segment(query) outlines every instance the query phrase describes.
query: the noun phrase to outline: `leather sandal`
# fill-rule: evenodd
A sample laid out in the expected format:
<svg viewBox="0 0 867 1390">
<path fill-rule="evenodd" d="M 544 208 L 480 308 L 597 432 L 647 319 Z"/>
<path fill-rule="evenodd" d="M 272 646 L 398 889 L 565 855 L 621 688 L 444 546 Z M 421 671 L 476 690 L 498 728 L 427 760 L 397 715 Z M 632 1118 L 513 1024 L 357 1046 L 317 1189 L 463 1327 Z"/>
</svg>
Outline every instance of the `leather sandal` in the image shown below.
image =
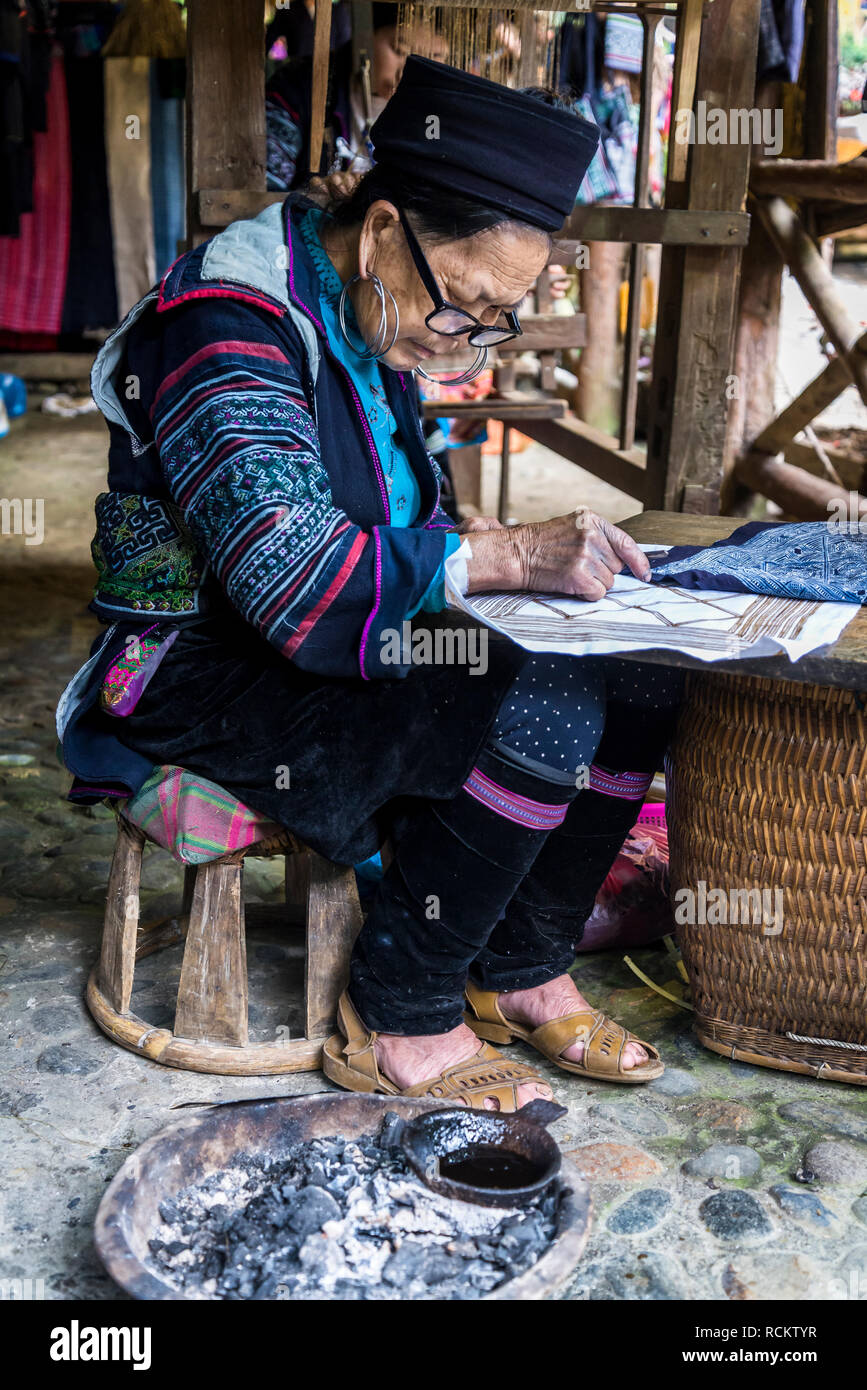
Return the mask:
<svg viewBox="0 0 867 1390">
<path fill-rule="evenodd" d="M 405 1090 L 401 1090 L 379 1072 L 374 1050 L 377 1032 L 367 1029 L 345 991 L 338 1002 L 338 1021 L 340 1032 L 329 1038 L 323 1046 L 322 1070 L 330 1080 L 351 1091 L 438 1099 L 444 1102 L 464 1101 L 472 1108 L 483 1109 L 486 1097 L 496 1098 L 502 1113 L 518 1110 L 518 1085 L 532 1082 L 548 1085 L 531 1067 L 505 1059 L 494 1049 L 484 1042 L 473 1057 Z"/>
<path fill-rule="evenodd" d="M 468 981 L 465 995 L 469 1008 L 463 1017 L 479 1038 L 505 1044 L 516 1038 L 521 1039 L 563 1070 L 584 1076 L 621 1084 L 642 1084 L 661 1075 L 665 1069 L 656 1049 L 609 1018 L 600 1010 L 579 1010 L 548 1022 L 534 1029 L 506 1018 L 500 1010 L 497 992 L 483 991 Z M 620 1065 L 626 1042 L 638 1043 L 649 1053 L 649 1060 L 636 1067 L 625 1069 Z M 563 1059 L 563 1051 L 577 1041 L 584 1041 L 584 1050 L 580 1062 Z"/>
</svg>

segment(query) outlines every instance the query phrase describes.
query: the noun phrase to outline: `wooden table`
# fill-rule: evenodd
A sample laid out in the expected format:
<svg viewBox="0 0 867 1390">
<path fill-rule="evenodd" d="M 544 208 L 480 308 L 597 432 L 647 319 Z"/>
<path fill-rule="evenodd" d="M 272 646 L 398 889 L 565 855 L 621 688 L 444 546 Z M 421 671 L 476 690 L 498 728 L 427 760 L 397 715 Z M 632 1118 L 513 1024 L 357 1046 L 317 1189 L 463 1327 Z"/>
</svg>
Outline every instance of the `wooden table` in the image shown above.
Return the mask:
<svg viewBox="0 0 867 1390">
<path fill-rule="evenodd" d="M 862 608 L 860 614 L 849 624 L 835 644 L 823 647 L 792 664 L 784 654 L 769 658 L 747 657 L 713 663 L 713 671 L 753 675 L 795 682 L 811 683 L 858 691 L 867 691 L 867 608 Z M 620 523 L 622 529 L 642 544 L 709 545 L 728 536 L 745 522 L 744 518 L 691 515 L 658 511 L 647 511 Z M 696 658 L 679 653 L 650 651 L 635 654 L 633 659 L 706 671 L 707 665 Z"/>
<path fill-rule="evenodd" d="M 792 664 L 785 656 L 705 663 L 670 651 L 636 653 L 629 658 L 689 669 L 677 733 L 666 765 L 671 887 L 679 942 L 690 980 L 697 1036 L 707 1047 L 730 1058 L 831 1080 L 867 1085 L 867 610 L 862 609 L 837 641 Z M 621 524 L 641 544 L 709 544 L 730 534 L 742 520 L 649 511 Z M 716 891 L 717 907 L 707 911 L 707 894 Z M 769 909 L 767 920 L 756 918 L 759 902 Z"/>
</svg>

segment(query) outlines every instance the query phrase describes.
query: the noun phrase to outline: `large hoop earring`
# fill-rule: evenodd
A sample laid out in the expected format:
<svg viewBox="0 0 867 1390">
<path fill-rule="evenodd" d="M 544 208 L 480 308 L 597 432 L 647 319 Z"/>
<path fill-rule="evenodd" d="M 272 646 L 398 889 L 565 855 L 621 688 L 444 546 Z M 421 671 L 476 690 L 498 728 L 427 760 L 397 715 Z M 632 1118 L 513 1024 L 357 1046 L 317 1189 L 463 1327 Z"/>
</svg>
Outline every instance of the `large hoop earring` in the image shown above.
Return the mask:
<svg viewBox="0 0 867 1390">
<path fill-rule="evenodd" d="M 427 381 L 442 385 L 451 385 L 464 384 L 477 378 L 485 368 L 487 363 L 488 355 L 488 348 L 482 345 L 473 364 L 463 374 L 445 379 L 441 377 L 432 377 L 419 367 L 415 368 L 415 373 Z"/>
<path fill-rule="evenodd" d="M 391 350 L 397 337 L 399 329 L 399 311 L 393 295 L 386 289 L 378 276 L 373 273 L 369 278 L 379 299 L 380 317 L 373 345 L 365 345 L 364 349 L 358 348 L 349 335 L 346 323 L 346 299 L 351 285 L 363 278 L 358 272 L 343 286 L 338 305 L 338 315 L 340 331 L 345 342 L 361 360 L 380 360 Z M 389 342 L 385 346 L 385 339 L 388 333 L 386 296 L 390 299 L 395 315 L 395 325 Z"/>
</svg>

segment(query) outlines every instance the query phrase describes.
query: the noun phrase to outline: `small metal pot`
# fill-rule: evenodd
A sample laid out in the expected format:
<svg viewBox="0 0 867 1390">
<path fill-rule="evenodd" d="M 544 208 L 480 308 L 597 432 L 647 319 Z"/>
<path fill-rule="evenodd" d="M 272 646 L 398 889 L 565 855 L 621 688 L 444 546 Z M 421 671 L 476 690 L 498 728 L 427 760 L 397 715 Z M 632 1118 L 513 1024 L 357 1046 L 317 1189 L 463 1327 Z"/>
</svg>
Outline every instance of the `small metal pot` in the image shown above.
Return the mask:
<svg viewBox="0 0 867 1390">
<path fill-rule="evenodd" d="M 451 1198 L 482 1205 L 523 1208 L 546 1191 L 557 1178 L 561 1164 L 561 1151 L 545 1127 L 568 1112 L 564 1107 L 540 1098 L 512 1114 L 456 1107 L 427 1112 L 406 1123 L 397 1139 L 413 1171 L 431 1190 Z"/>
</svg>

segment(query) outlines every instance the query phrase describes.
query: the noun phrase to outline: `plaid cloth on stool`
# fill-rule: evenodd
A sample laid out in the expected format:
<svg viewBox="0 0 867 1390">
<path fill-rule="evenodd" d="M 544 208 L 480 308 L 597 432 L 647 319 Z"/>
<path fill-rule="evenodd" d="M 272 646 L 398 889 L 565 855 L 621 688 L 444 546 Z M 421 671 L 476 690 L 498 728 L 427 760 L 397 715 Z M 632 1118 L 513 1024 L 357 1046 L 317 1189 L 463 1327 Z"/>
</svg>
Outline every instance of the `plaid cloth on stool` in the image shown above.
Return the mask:
<svg viewBox="0 0 867 1390">
<path fill-rule="evenodd" d="M 200 864 L 267 839 L 280 832 L 281 828 L 241 803 L 215 783 L 176 766 L 157 766 L 135 796 L 122 805 L 123 815 L 181 863 L 187 865 Z"/>
</svg>

